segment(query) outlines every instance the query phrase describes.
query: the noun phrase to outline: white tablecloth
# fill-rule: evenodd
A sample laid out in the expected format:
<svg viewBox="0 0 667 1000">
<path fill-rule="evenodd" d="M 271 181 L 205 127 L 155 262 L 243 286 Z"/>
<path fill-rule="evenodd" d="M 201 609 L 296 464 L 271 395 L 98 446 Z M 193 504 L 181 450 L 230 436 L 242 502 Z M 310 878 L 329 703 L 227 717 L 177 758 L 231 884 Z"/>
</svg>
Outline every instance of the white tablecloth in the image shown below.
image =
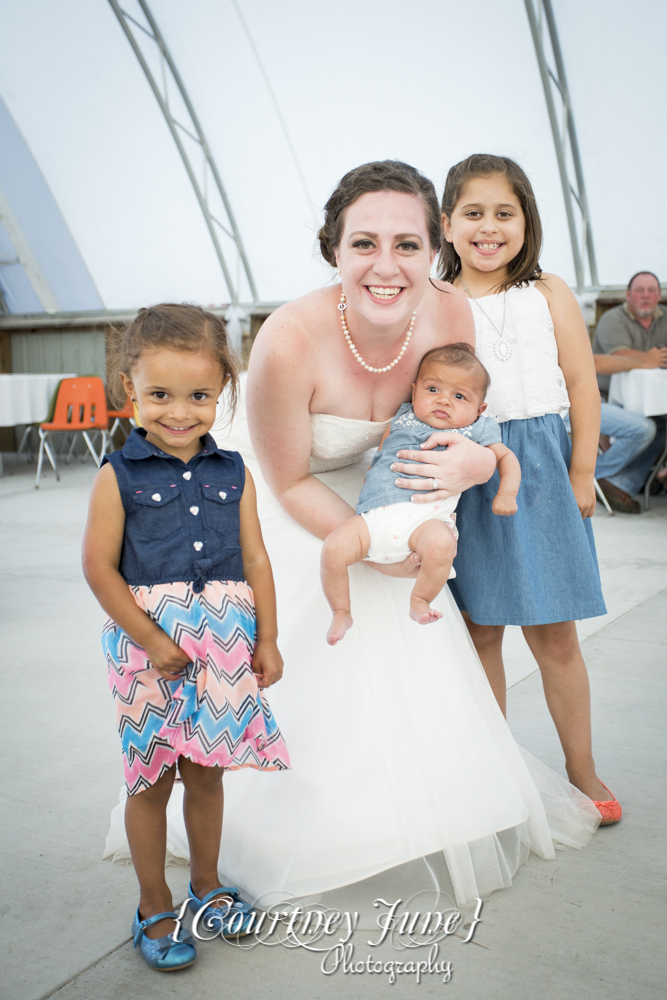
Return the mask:
<svg viewBox="0 0 667 1000">
<path fill-rule="evenodd" d="M 667 369 L 635 369 L 630 371 L 612 375 L 610 382 L 609 397 L 609 402 L 621 406 L 630 411 L 647 416 L 662 415 L 667 414 Z"/>
<path fill-rule="evenodd" d="M 77 373 L 63 373 L 59 374 L 0 374 L 0 426 L 10 426 L 45 421 L 52 395 L 61 379 L 75 377 Z"/>
</svg>

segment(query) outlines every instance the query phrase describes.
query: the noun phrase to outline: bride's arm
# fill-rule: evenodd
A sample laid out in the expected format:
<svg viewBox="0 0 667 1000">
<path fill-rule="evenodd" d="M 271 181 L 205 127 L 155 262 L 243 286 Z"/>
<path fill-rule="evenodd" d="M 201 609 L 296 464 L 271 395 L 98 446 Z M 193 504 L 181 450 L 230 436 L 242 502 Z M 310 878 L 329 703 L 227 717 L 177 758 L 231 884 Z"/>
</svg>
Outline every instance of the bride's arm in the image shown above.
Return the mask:
<svg viewBox="0 0 667 1000">
<path fill-rule="evenodd" d="M 312 340 L 293 323 L 286 308 L 282 316 L 275 314 L 267 320 L 254 345 L 249 368 L 247 386 L 247 414 L 251 440 L 265 480 L 282 506 L 293 519 L 312 534 L 323 539 L 335 528 L 355 513 L 343 499 L 308 472 L 311 447 L 310 403 L 315 387 L 315 366 L 312 354 Z"/>
</svg>

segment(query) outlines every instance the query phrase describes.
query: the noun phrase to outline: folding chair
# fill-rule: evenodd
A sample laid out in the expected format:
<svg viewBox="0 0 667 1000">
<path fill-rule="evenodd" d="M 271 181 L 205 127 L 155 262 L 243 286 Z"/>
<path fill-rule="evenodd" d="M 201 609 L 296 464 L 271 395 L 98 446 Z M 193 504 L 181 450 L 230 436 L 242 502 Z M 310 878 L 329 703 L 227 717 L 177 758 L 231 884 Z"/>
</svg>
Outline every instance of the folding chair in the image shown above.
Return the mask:
<svg viewBox="0 0 667 1000">
<path fill-rule="evenodd" d="M 49 442 L 49 435 L 54 432 L 72 433 L 75 439 L 77 434 L 81 433 L 98 468 L 108 446 L 108 418 L 104 385 L 101 378 L 95 376 L 63 379 L 58 388 L 53 420 L 41 424 L 39 429 L 40 443 L 35 489 L 39 487 L 45 452 L 56 475 L 56 480 L 60 479 L 55 457 Z M 98 456 L 89 435 L 92 432 L 100 432 L 102 436 L 102 446 Z"/>
<path fill-rule="evenodd" d="M 109 432 L 109 439 L 112 449 L 114 444 L 113 440 L 116 430 L 119 428 L 124 432 L 126 440 L 128 436 L 123 426 L 122 421 L 127 419 L 133 428 L 137 426 L 134 416 L 134 411 L 133 404 L 129 396 L 127 397 L 123 410 L 108 410 L 108 418 L 115 420 Z"/>
</svg>

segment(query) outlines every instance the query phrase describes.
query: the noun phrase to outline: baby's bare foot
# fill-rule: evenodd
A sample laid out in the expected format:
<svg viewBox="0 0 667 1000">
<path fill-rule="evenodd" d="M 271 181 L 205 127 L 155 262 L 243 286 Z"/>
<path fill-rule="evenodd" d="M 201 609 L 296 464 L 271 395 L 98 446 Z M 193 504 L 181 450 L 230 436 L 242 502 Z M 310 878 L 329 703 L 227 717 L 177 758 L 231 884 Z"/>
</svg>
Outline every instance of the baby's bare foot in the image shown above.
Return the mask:
<svg viewBox="0 0 667 1000">
<path fill-rule="evenodd" d="M 442 614 L 432 609 L 426 600 L 418 598 L 411 599 L 410 614 L 410 618 L 420 624 L 427 624 L 432 623 L 442 618 Z"/>
<path fill-rule="evenodd" d="M 332 623 L 327 633 L 327 641 L 330 645 L 334 645 L 343 639 L 347 631 L 353 624 L 353 620 L 350 613 L 345 610 L 340 612 L 335 612 Z"/>
</svg>

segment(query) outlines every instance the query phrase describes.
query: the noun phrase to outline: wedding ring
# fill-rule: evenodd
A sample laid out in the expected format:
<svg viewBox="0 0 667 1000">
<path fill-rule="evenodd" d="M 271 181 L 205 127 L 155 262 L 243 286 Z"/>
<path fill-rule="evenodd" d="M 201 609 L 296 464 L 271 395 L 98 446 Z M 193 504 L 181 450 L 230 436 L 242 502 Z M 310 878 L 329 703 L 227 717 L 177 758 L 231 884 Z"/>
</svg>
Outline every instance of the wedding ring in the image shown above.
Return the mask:
<svg viewBox="0 0 667 1000">
<path fill-rule="evenodd" d="M 432 478 L 433 488 L 432 486 L 432 491 L 436 491 L 439 489 L 438 485 L 438 481 L 436 478 Z"/>
</svg>

